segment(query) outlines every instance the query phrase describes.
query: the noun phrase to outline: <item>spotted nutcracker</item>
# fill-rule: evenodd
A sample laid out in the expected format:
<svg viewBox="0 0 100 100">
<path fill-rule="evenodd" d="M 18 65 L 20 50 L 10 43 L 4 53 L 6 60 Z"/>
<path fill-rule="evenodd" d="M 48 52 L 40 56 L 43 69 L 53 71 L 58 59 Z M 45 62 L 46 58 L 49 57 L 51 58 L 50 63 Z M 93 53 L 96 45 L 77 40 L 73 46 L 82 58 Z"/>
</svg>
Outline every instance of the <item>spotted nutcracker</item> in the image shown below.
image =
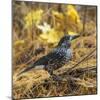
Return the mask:
<svg viewBox="0 0 100 100">
<path fill-rule="evenodd" d="M 19 73 L 19 75 L 28 71 L 32 70 L 34 67 L 36 69 L 41 68 L 49 72 L 50 75 L 56 78 L 58 78 L 54 76 L 57 76 L 53 74 L 53 71 L 61 67 L 67 63 L 68 63 L 69 59 L 70 61 L 72 57 L 71 42 L 72 40 L 77 38 L 78 37 L 80 36 L 78 35 L 73 35 L 75 36 L 68 35 L 64 35 L 66 36 L 62 37 L 58 44 L 51 52 L 44 56 L 40 58 L 35 62 L 34 62 L 28 67 Z"/>
</svg>

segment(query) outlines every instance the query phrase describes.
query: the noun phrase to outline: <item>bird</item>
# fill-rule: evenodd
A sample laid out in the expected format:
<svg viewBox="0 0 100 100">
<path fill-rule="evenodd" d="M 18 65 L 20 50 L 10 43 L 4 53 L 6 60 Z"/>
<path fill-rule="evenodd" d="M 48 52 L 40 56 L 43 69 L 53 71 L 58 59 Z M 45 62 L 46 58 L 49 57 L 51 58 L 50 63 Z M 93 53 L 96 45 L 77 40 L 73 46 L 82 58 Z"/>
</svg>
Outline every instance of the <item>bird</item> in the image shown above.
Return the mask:
<svg viewBox="0 0 100 100">
<path fill-rule="evenodd" d="M 31 65 L 20 72 L 19 75 L 27 72 L 35 68 L 39 68 L 38 67 L 43 69 L 47 71 L 53 78 L 55 80 L 60 80 L 60 78 L 56 75 L 53 73 L 53 71 L 60 68 L 69 62 L 72 58 L 72 52 L 71 45 L 71 41 L 79 37 L 79 35 L 70 35 L 66 34 L 68 35 L 64 35 L 60 40 L 57 45 L 52 51 L 47 54 L 48 55 L 43 56 L 36 61 L 34 63 L 33 61 Z"/>
</svg>

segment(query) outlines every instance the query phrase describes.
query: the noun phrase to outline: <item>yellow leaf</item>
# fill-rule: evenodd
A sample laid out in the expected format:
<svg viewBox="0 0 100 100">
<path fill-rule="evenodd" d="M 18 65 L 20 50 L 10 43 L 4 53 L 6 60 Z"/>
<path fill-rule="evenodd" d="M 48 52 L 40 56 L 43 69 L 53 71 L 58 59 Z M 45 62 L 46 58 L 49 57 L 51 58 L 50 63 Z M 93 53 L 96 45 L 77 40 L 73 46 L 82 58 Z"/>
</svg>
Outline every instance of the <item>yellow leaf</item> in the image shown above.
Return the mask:
<svg viewBox="0 0 100 100">
<path fill-rule="evenodd" d="M 35 11 L 34 10 L 30 11 L 24 18 L 26 28 L 27 27 L 32 26 L 32 24 L 39 24 L 42 18 L 43 10 L 39 9 Z"/>
<path fill-rule="evenodd" d="M 76 9 L 75 10 L 75 6 L 71 5 L 67 5 L 67 10 L 66 15 L 67 19 L 66 17 L 68 26 L 67 30 L 68 29 L 70 31 L 81 31 L 82 29 L 82 24 L 80 18 L 80 17 Z"/>
<path fill-rule="evenodd" d="M 47 40 L 48 36 L 48 34 L 47 33 L 43 33 L 40 35 L 40 39 L 41 38 L 45 40 Z"/>
<path fill-rule="evenodd" d="M 54 23 L 52 24 L 54 24 L 54 28 L 58 30 L 60 30 L 60 31 L 65 29 L 65 17 L 63 13 L 56 11 L 54 11 L 53 9 L 52 14 L 54 17 L 53 21 L 54 19 Z"/>
<path fill-rule="evenodd" d="M 78 33 L 72 31 L 68 31 L 68 34 L 71 35 L 78 35 Z"/>
<path fill-rule="evenodd" d="M 52 14 L 57 18 L 61 20 L 65 19 L 64 18 L 63 14 L 57 11 L 52 11 Z"/>
<path fill-rule="evenodd" d="M 17 40 L 14 44 L 14 46 L 17 46 L 22 45 L 26 42 L 23 40 Z"/>
<path fill-rule="evenodd" d="M 48 43 L 57 43 L 63 35 L 63 32 L 55 30 L 53 27 L 48 33 L 42 33 L 40 36 L 40 38 L 47 42 Z"/>
<path fill-rule="evenodd" d="M 72 21 L 78 23 L 80 22 L 80 18 L 79 15 L 76 10 L 74 6 L 72 5 L 68 5 L 67 8 L 67 15 L 70 19 Z"/>
</svg>

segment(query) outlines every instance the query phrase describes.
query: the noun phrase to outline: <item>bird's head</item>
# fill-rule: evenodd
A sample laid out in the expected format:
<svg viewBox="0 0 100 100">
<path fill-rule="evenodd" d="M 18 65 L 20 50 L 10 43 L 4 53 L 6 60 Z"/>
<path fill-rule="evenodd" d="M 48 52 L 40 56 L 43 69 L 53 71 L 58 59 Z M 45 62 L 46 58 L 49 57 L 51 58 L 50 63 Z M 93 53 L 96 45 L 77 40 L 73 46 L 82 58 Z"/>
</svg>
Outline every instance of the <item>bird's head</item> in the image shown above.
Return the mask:
<svg viewBox="0 0 100 100">
<path fill-rule="evenodd" d="M 64 35 L 61 39 L 58 44 L 58 46 L 62 46 L 69 47 L 71 46 L 71 41 L 72 41 L 79 37 L 81 35 Z"/>
</svg>

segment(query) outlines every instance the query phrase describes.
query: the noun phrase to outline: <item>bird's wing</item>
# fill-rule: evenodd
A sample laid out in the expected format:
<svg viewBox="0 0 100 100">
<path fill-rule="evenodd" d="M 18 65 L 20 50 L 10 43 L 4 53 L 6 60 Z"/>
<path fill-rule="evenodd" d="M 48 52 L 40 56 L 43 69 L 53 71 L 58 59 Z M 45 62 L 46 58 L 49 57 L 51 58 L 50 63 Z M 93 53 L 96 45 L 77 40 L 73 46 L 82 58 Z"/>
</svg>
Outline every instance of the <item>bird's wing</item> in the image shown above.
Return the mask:
<svg viewBox="0 0 100 100">
<path fill-rule="evenodd" d="M 48 65 L 49 61 L 50 60 L 54 60 L 55 58 L 56 57 L 57 57 L 56 51 L 52 52 L 48 54 L 47 55 L 42 57 L 35 62 L 33 63 L 28 67 L 21 71 L 18 75 L 19 75 L 28 71 L 29 71 L 34 68 L 38 66 L 42 66 L 40 65 L 44 66 Z"/>
<path fill-rule="evenodd" d="M 56 51 L 52 51 L 54 52 L 51 52 L 45 56 L 44 56 L 39 59 L 34 63 L 34 67 L 40 65 L 44 65 L 45 66 L 52 60 L 53 60 L 58 57 L 58 55 Z"/>
</svg>

